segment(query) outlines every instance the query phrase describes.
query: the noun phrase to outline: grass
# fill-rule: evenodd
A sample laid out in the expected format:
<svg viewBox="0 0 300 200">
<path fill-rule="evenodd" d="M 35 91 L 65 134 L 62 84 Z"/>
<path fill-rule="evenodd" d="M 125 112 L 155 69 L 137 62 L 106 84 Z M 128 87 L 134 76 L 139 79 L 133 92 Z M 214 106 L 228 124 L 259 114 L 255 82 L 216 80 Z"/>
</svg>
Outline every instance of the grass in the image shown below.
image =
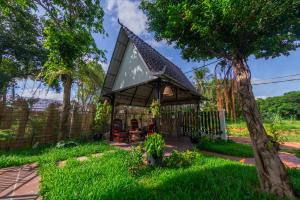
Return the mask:
<svg viewBox="0 0 300 200">
<path fill-rule="evenodd" d="M 41 163 L 56 162 L 62 160 L 67 160 L 67 159 L 100 152 L 113 148 L 106 144 L 97 142 L 90 142 L 88 143 L 82 143 L 78 146 L 70 148 L 56 148 L 52 146 L 48 147 L 43 147 L 34 149 L 18 150 L 11 151 L 5 152 L 0 152 L 0 168 L 12 166 L 17 166 L 29 163 L 38 162 L 40 165 Z"/>
<path fill-rule="evenodd" d="M 300 158 L 300 150 L 294 150 L 295 155 Z"/>
<path fill-rule="evenodd" d="M 147 199 L 183 199 L 187 200 L 192 199 L 275 199 L 277 198 L 258 191 L 258 180 L 256 176 L 256 171 L 254 167 L 245 165 L 235 162 L 213 157 L 208 157 L 198 154 L 194 163 L 190 167 L 174 169 L 164 168 L 145 169 L 139 176 L 134 176 L 129 173 L 125 163 L 129 153 L 121 150 L 104 154 L 101 158 L 90 158 L 88 161 L 80 162 L 74 159 L 69 160 L 64 168 L 59 168 L 52 162 L 42 166 L 40 172 L 42 178 L 41 193 L 44 200 L 67 199 L 84 199 L 88 200 L 99 199 L 136 199 L 140 200 Z M 300 184 L 300 172 L 294 170 L 290 172 L 290 179 L 298 195 L 299 194 Z"/>
<path fill-rule="evenodd" d="M 281 124 L 279 129 L 281 133 L 286 139 L 286 141 L 289 141 L 300 142 L 300 121 L 294 120 L 296 121 L 288 120 L 283 120 Z M 243 121 L 239 121 L 235 122 L 227 122 L 227 127 L 230 135 L 233 136 L 244 136 L 249 137 L 249 133 L 245 122 Z M 265 126 L 268 131 L 269 126 L 271 126 L 267 123 L 264 123 Z"/>
<path fill-rule="evenodd" d="M 210 157 L 197 153 L 196 159 L 191 166 L 182 168 L 147 168 L 142 171 L 139 176 L 135 176 L 129 173 L 125 163 L 130 153 L 122 150 L 108 151 L 112 148 L 102 143 L 86 143 L 76 147 L 72 147 L 63 149 L 49 148 L 34 150 L 27 150 L 5 153 L 1 155 L 0 166 L 4 166 L 29 162 L 36 161 L 40 163 L 39 172 L 41 176 L 41 189 L 40 193 L 44 200 L 73 199 L 84 199 L 88 200 L 101 199 L 137 199 L 141 200 L 148 199 L 170 199 L 174 200 L 181 199 L 189 200 L 196 199 L 278 199 L 276 197 L 260 192 L 255 167 L 246 165 L 236 162 L 214 157 Z M 297 195 L 300 195 L 300 171 L 290 170 L 289 173 L 290 180 L 295 190 Z M 89 155 L 96 152 L 103 152 L 103 156 L 99 157 L 94 157 L 90 156 L 88 160 L 80 162 L 74 158 L 78 156 Z M 62 168 L 57 167 L 56 162 L 67 158 L 66 166 Z"/>
<path fill-rule="evenodd" d="M 199 143 L 198 148 L 202 150 L 205 150 L 209 151 L 223 154 L 228 155 L 236 156 L 241 157 L 254 157 L 252 147 L 249 145 L 242 144 L 231 141 L 230 140 L 226 142 L 227 141 L 216 140 L 218 141 L 212 141 L 204 140 Z"/>
</svg>

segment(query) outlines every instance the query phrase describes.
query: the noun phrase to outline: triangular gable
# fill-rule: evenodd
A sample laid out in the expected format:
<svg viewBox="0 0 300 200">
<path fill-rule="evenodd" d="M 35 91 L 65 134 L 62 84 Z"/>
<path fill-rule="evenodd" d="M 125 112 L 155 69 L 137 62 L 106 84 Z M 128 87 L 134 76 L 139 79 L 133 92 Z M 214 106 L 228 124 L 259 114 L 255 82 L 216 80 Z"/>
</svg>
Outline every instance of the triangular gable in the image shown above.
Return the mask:
<svg viewBox="0 0 300 200">
<path fill-rule="evenodd" d="M 101 93 L 101 96 L 110 96 L 117 93 L 123 92 L 127 93 L 127 101 L 134 105 L 137 99 L 153 96 L 153 80 L 160 79 L 166 82 L 170 82 L 193 96 L 200 97 L 191 83 L 181 70 L 174 64 L 163 56 L 126 27 L 121 24 L 120 30 L 114 50 L 105 79 Z M 147 84 L 144 88 L 139 86 Z M 147 100 L 144 105 L 149 104 Z M 133 97 L 136 95 L 140 97 Z"/>
<path fill-rule="evenodd" d="M 120 90 L 126 88 L 130 88 L 128 87 L 133 86 L 156 79 L 158 77 L 153 76 L 148 68 L 145 63 L 137 49 L 132 42 L 129 41 L 128 43 L 121 62 L 120 63 L 119 70 L 113 85 L 112 91 Z"/>
</svg>

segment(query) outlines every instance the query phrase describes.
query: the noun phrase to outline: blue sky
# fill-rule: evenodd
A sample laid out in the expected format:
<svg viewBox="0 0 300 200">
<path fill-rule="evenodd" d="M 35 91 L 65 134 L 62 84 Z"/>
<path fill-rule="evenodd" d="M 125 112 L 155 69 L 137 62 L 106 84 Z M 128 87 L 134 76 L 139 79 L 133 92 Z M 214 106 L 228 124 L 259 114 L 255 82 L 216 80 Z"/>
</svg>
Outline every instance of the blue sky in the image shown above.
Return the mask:
<svg viewBox="0 0 300 200">
<path fill-rule="evenodd" d="M 100 35 L 95 34 L 94 37 L 96 41 L 98 48 L 107 50 L 107 63 L 102 64 L 104 68 L 107 69 L 114 47 L 120 27 L 116 19 L 118 19 L 131 30 L 145 40 L 149 44 L 170 60 L 181 68 L 183 72 L 188 71 L 194 67 L 200 66 L 204 64 L 204 62 L 194 63 L 196 62 L 188 62 L 182 59 L 180 54 L 180 50 L 174 48 L 168 45 L 164 42 L 158 42 L 154 40 L 153 33 L 147 32 L 147 18 L 138 7 L 140 1 L 128 0 L 103 0 L 102 5 L 105 11 L 104 24 L 105 29 L 109 36 L 104 38 Z M 274 77 L 296 74 L 300 74 L 300 48 L 296 51 L 292 52 L 290 56 L 284 56 L 273 59 L 255 59 L 254 57 L 250 57 L 248 63 L 252 72 L 252 79 L 257 82 Z M 300 91 L 300 80 L 290 82 L 253 86 L 253 90 L 256 97 L 260 97 L 277 96 L 289 91 Z M 46 95 L 42 95 L 41 97 L 61 99 L 61 95 L 51 92 Z M 215 66 L 211 64 L 210 68 L 213 73 L 214 67 Z M 26 96 L 28 92 L 25 92 L 24 96 Z M 40 93 L 44 93 L 44 91 L 40 91 Z M 188 77 L 192 75 L 191 72 Z"/>
</svg>

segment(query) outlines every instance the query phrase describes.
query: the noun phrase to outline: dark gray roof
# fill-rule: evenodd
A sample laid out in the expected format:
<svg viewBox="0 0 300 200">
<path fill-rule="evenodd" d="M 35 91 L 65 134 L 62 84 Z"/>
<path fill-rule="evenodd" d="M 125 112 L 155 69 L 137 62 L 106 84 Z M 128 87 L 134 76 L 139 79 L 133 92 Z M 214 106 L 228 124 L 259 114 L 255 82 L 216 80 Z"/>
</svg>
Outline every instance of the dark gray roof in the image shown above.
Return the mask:
<svg viewBox="0 0 300 200">
<path fill-rule="evenodd" d="M 110 97 L 115 96 L 116 105 L 150 106 L 152 99 L 156 98 L 156 87 L 159 82 L 161 83 L 161 94 L 162 94 L 164 86 L 169 85 L 173 87 L 175 95 L 169 97 L 163 96 L 161 99 L 161 105 L 169 105 L 190 104 L 199 103 L 199 100 L 204 100 L 205 98 L 198 94 L 192 84 L 180 69 L 180 68 L 167 59 L 122 24 L 120 24 L 121 26 L 116 43 L 101 92 L 101 96 L 106 97 Z M 155 78 L 128 87 L 113 90 L 114 85 L 127 47 L 130 42 L 136 47 L 143 60 L 151 73 Z"/>
<path fill-rule="evenodd" d="M 180 85 L 187 89 L 191 90 L 191 92 L 196 93 L 196 91 L 194 87 L 178 66 L 177 66 L 162 55 L 139 37 L 136 35 L 125 26 L 121 24 L 121 28 L 124 29 L 124 30 L 130 41 L 132 41 L 136 47 L 143 58 L 149 69 L 152 73 L 159 77 L 164 76 L 171 79 Z"/>
</svg>

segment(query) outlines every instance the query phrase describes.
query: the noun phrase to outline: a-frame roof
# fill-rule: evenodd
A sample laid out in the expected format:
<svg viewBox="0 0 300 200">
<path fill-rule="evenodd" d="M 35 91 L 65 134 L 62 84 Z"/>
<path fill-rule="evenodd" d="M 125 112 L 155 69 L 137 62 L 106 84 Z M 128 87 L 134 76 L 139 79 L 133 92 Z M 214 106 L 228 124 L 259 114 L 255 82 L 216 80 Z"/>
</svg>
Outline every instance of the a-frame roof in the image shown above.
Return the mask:
<svg viewBox="0 0 300 200">
<path fill-rule="evenodd" d="M 113 94 L 121 91 L 113 87 L 117 78 L 125 53 L 129 43 L 132 43 L 137 50 L 143 61 L 151 73 L 151 75 L 157 79 L 165 80 L 175 85 L 184 91 L 188 93 L 193 97 L 200 99 L 202 98 L 196 91 L 192 84 L 184 74 L 179 67 L 174 64 L 145 42 L 126 27 L 120 23 L 121 27 L 120 30 L 110 64 L 106 76 L 101 94 L 103 96 L 109 96 Z M 145 82 L 141 81 L 133 85 L 129 88 L 122 88 L 122 90 L 129 90 L 132 88 L 145 84 L 154 80 L 145 80 Z M 147 95 L 145 93 L 144 97 L 151 97 L 151 94 Z M 149 99 L 145 104 L 149 103 Z M 131 105 L 133 100 L 131 100 Z M 150 91 L 153 92 L 153 90 Z"/>
</svg>

